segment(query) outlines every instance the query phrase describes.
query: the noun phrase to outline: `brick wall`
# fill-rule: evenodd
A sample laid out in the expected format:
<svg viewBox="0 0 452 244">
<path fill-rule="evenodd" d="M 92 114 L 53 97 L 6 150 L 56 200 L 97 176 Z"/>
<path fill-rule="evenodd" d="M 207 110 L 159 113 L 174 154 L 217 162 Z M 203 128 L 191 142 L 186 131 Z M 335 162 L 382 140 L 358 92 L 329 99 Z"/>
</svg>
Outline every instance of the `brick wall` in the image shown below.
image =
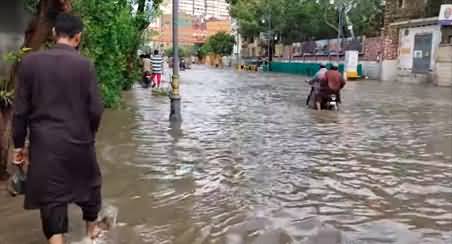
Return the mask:
<svg viewBox="0 0 452 244">
<path fill-rule="evenodd" d="M 426 0 L 405 0 L 406 2 L 405 6 L 402 9 L 399 5 L 399 0 L 386 0 L 385 10 L 384 25 L 384 50 L 383 52 L 385 60 L 393 60 L 397 59 L 398 55 L 399 29 L 395 27 L 391 27 L 390 24 L 395 22 L 425 17 L 426 4 Z"/>
<path fill-rule="evenodd" d="M 367 38 L 364 40 L 363 55 L 360 59 L 366 61 L 377 61 L 381 60 L 383 52 L 383 37 L 375 37 L 371 38 Z"/>
</svg>

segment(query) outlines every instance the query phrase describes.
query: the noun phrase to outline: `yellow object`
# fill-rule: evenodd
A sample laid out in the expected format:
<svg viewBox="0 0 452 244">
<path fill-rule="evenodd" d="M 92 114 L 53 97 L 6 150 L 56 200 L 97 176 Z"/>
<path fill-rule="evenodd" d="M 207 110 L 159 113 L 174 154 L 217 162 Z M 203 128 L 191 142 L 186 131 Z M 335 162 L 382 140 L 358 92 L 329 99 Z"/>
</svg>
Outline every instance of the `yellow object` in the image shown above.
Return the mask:
<svg viewBox="0 0 452 244">
<path fill-rule="evenodd" d="M 360 78 L 357 71 L 348 71 L 346 72 L 347 76 L 347 79 L 356 79 Z"/>
<path fill-rule="evenodd" d="M 173 74 L 172 79 L 171 85 L 172 89 L 172 95 L 176 97 L 179 97 L 180 96 L 180 92 L 179 88 L 180 88 L 179 80 L 179 76 Z"/>
</svg>

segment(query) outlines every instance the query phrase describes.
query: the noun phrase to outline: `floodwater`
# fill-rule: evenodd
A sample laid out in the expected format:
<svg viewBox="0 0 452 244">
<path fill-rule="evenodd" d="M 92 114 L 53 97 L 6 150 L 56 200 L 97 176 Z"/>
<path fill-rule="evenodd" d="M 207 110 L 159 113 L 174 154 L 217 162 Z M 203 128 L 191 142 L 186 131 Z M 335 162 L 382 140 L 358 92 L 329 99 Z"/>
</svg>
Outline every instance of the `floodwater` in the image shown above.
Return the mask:
<svg viewBox="0 0 452 244">
<path fill-rule="evenodd" d="M 239 73 L 229 70 L 216 70 L 199 66 L 182 73 L 183 115 L 184 122 L 181 127 L 170 127 L 168 122 L 169 102 L 167 97 L 152 96 L 148 90 L 137 88 L 126 94 L 126 109 L 106 113 L 98 141 L 98 152 L 104 175 L 104 202 L 119 209 L 118 225 L 106 235 L 102 243 L 217 244 L 268 244 L 301 243 L 313 244 L 358 243 L 373 244 L 452 243 L 452 89 L 387 82 L 366 81 L 350 82 L 344 91 L 342 112 L 312 111 L 303 106 L 309 89 L 301 77 L 277 74 Z M 44 243 L 40 229 L 38 213 L 21 211 L 21 200 L 1 196 L 0 201 L 0 244 L 31 244 Z M 78 210 L 71 209 L 71 239 L 77 239 L 82 231 Z"/>
</svg>

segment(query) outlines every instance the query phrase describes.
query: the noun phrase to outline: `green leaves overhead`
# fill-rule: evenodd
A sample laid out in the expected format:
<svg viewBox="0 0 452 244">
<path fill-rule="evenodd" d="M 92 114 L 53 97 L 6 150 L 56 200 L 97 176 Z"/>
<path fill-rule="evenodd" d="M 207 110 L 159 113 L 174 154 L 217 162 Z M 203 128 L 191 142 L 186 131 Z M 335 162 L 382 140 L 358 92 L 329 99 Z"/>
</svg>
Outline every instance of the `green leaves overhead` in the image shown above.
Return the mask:
<svg viewBox="0 0 452 244">
<path fill-rule="evenodd" d="M 206 45 L 205 43 L 201 49 L 203 53 L 212 53 L 217 54 L 223 56 L 228 56 L 232 54 L 234 45 L 235 43 L 235 37 L 232 35 L 228 34 L 224 32 L 220 32 L 208 38 Z"/>
<path fill-rule="evenodd" d="M 147 1 L 149 0 L 137 0 L 133 1 L 127 0 L 74 0 L 74 11 L 82 16 L 86 29 L 83 37 L 82 46 L 83 53 L 93 59 L 96 66 L 98 78 L 101 84 L 101 88 L 106 106 L 110 107 L 117 106 L 120 102 L 121 93 L 123 89 L 130 88 L 139 77 L 140 69 L 136 55 L 138 49 L 142 41 L 143 32 L 148 25 L 150 19 L 155 13 L 161 0 Z"/>
<path fill-rule="evenodd" d="M 230 0 L 231 6 L 231 14 L 238 22 L 241 34 L 246 38 L 251 38 L 256 37 L 262 32 L 266 32 L 270 29 L 274 33 L 280 36 L 282 42 L 289 43 L 313 39 L 329 38 L 337 36 L 338 15 L 337 8 L 340 4 L 351 7 L 349 14 L 350 20 L 353 25 L 357 35 L 376 35 L 383 24 L 383 12 L 384 8 L 382 0 L 336 0 L 334 4 L 330 4 L 330 0 Z"/>
</svg>

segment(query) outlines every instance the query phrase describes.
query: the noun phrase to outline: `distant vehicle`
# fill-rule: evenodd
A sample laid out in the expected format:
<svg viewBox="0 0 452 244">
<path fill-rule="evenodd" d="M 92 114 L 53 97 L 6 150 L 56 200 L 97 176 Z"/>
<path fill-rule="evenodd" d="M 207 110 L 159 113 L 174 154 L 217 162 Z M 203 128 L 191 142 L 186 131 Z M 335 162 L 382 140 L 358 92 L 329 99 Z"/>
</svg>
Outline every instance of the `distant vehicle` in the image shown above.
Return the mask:
<svg viewBox="0 0 452 244">
<path fill-rule="evenodd" d="M 262 68 L 264 65 L 265 61 L 260 59 L 247 59 L 246 61 L 245 59 L 243 66 L 242 64 L 242 68 L 243 70 L 252 71 L 257 71 L 262 70 Z"/>
<path fill-rule="evenodd" d="M 143 88 L 149 88 L 150 84 L 151 86 L 152 80 L 152 74 L 148 72 L 144 72 L 143 77 L 141 84 Z"/>
<path fill-rule="evenodd" d="M 181 58 L 180 62 L 179 66 L 180 64 L 180 70 L 182 71 L 186 71 L 184 70 L 189 69 L 189 67 L 185 60 L 185 58 Z"/>
<path fill-rule="evenodd" d="M 187 69 L 191 69 L 190 65 L 186 63 L 185 58 L 183 57 L 181 57 L 179 63 L 180 72 L 181 71 L 185 71 Z M 174 64 L 173 58 L 170 58 L 170 59 L 168 63 L 170 68 L 173 68 Z"/>
</svg>

